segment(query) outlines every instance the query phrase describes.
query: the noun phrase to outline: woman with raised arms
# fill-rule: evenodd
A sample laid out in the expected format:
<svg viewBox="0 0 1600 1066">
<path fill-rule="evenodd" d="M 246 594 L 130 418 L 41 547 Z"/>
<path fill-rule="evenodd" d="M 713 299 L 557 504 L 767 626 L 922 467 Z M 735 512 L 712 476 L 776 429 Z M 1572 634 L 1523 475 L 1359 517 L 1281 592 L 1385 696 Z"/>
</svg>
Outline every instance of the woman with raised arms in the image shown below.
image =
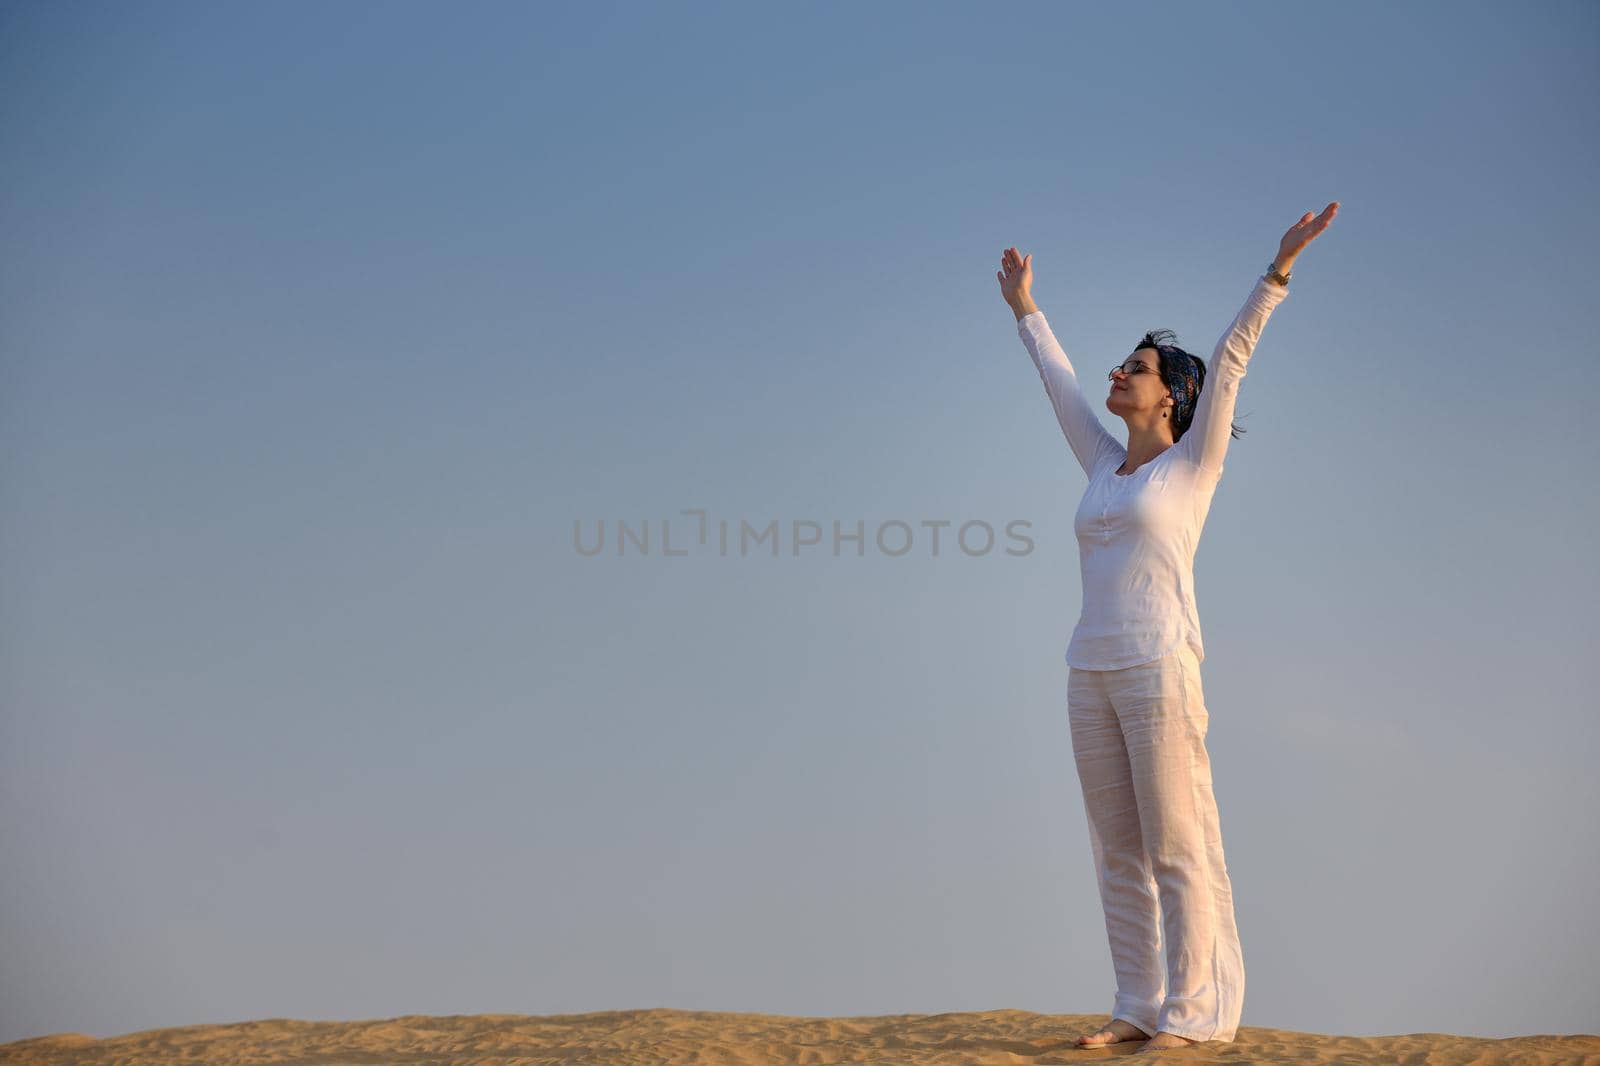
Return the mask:
<svg viewBox="0 0 1600 1066">
<path fill-rule="evenodd" d="M 1335 200 L 1318 215 L 1307 212 L 1283 235 L 1275 257 L 1205 362 L 1173 344 L 1169 330 L 1147 332 L 1122 364 L 1112 369 L 1105 406 L 1127 424 L 1126 447 L 1103 427 L 1070 362 L 1032 296 L 1032 257 L 1006 248 L 996 277 L 1068 443 L 1089 480 L 1074 517 L 1083 591 L 1082 610 L 1067 648 L 1069 721 L 1116 980 L 1111 1019 L 1105 1029 L 1078 1037 L 1080 1048 L 1144 1039 L 1143 1052 L 1236 1038 L 1246 981 L 1205 738 L 1208 722 L 1199 670 L 1204 654 L 1192 576 L 1196 547 L 1223 469 L 1238 389 L 1271 312 L 1286 298 L 1292 266 L 1305 247 L 1328 227 L 1340 206 Z"/>
</svg>

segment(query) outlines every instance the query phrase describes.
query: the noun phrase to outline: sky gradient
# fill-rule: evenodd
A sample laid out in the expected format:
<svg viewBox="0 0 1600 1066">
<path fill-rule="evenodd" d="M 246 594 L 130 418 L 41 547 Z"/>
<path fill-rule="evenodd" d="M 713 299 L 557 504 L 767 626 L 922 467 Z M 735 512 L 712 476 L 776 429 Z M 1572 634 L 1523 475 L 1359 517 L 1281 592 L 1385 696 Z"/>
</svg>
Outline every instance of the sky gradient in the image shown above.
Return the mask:
<svg viewBox="0 0 1600 1066">
<path fill-rule="evenodd" d="M 1339 217 L 1301 257 L 1240 387 L 1239 422 L 1195 565 L 1215 784 L 1249 982 L 1242 1024 L 1360 1035 L 1439 1031 L 1486 1037 L 1600 1031 L 1595 660 L 1597 441 L 1591 375 L 1600 12 L 1593 4 L 1186 4 L 850 5 L 27 3 L 0 6 L 0 869 L 0 1041 L 244 1020 L 676 1008 L 832 1016 L 982 1010 L 1107 1012 L 1115 988 L 1067 725 L 1064 650 L 1080 605 L 1072 514 L 1085 485 L 994 279 L 1003 247 L 1033 254 L 1036 300 L 1098 403 L 1107 371 L 1154 327 L 1206 357 L 1293 221 L 1338 199 Z M 781 550 L 716 551 L 720 523 L 778 526 Z M 964 523 L 988 523 L 997 545 L 968 555 L 953 538 Z M 650 531 L 649 551 L 616 553 L 617 522 Z M 573 539 L 599 522 L 614 539 L 587 557 Z M 794 523 L 817 522 L 823 544 L 793 552 Z M 866 537 L 832 552 L 832 523 Z M 1006 554 L 1017 521 L 1032 550 Z"/>
</svg>

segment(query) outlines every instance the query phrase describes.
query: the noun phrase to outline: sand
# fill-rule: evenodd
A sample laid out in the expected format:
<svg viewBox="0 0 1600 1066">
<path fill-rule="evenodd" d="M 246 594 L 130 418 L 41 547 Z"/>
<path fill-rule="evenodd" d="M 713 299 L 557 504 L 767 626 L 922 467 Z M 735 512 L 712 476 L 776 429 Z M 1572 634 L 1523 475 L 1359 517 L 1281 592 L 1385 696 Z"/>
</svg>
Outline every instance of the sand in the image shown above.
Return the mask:
<svg viewBox="0 0 1600 1066">
<path fill-rule="evenodd" d="M 844 1018 L 814 1018 L 764 1014 L 653 1009 L 558 1015 L 403 1016 L 385 1020 L 318 1022 L 277 1019 L 150 1030 L 101 1039 L 77 1034 L 60 1034 L 0 1045 L 0 1063 L 209 1064 L 315 1063 L 319 1066 L 456 1063 L 477 1066 L 596 1063 L 797 1064 L 860 1063 L 932 1064 L 1077 1063 L 1135 1054 L 1142 1042 L 1085 1051 L 1072 1046 L 1076 1035 L 1099 1028 L 1105 1015 L 1045 1015 L 1015 1010 Z M 1378 1037 L 1347 1037 L 1251 1026 L 1240 1028 L 1236 1041 L 1147 1054 L 1141 1061 L 1285 1063 L 1600 1063 L 1600 1035 L 1574 1035 L 1483 1039 L 1430 1032 Z"/>
</svg>

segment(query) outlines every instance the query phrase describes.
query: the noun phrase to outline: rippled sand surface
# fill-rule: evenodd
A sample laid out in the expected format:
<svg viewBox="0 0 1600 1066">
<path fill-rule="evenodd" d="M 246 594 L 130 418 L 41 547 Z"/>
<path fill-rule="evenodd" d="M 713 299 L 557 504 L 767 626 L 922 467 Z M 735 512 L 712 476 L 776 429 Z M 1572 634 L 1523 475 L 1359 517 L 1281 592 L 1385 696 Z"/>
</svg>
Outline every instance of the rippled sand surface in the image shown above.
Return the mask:
<svg viewBox="0 0 1600 1066">
<path fill-rule="evenodd" d="M 385 1020 L 318 1022 L 277 1019 L 150 1030 L 101 1039 L 77 1034 L 61 1034 L 0 1045 L 0 1063 L 55 1064 L 290 1064 L 393 1066 L 434 1063 L 491 1066 L 522 1064 L 793 1064 L 870 1063 L 921 1064 L 1058 1063 L 1092 1061 L 1138 1053 L 1141 1041 L 1085 1051 L 1072 1046 L 1075 1036 L 1101 1027 L 1105 1015 L 1048 1015 L 1010 1010 L 922 1015 L 826 1018 L 654 1009 L 559 1015 L 404 1016 Z M 1429 1032 L 1379 1037 L 1350 1037 L 1246 1026 L 1230 1044 L 1206 1044 L 1148 1055 L 1142 1061 L 1354 1064 L 1593 1063 L 1600 1066 L 1600 1035 L 1545 1035 L 1493 1040 Z"/>
</svg>

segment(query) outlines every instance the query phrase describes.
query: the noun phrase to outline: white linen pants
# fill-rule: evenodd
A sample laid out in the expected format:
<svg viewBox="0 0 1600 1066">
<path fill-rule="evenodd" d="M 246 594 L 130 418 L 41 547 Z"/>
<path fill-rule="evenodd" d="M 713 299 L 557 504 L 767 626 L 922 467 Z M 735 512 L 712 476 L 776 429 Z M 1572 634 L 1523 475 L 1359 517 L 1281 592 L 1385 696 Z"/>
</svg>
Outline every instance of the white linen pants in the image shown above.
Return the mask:
<svg viewBox="0 0 1600 1066">
<path fill-rule="evenodd" d="M 1068 704 L 1074 756 L 1080 780 L 1117 986 L 1111 1013 L 1153 1036 L 1159 1029 L 1198 1041 L 1234 1041 L 1241 1013 L 1245 976 L 1205 737 L 1208 725 L 1198 661 L 1186 642 L 1176 653 L 1154 662 L 1118 670 L 1069 669 Z"/>
</svg>

